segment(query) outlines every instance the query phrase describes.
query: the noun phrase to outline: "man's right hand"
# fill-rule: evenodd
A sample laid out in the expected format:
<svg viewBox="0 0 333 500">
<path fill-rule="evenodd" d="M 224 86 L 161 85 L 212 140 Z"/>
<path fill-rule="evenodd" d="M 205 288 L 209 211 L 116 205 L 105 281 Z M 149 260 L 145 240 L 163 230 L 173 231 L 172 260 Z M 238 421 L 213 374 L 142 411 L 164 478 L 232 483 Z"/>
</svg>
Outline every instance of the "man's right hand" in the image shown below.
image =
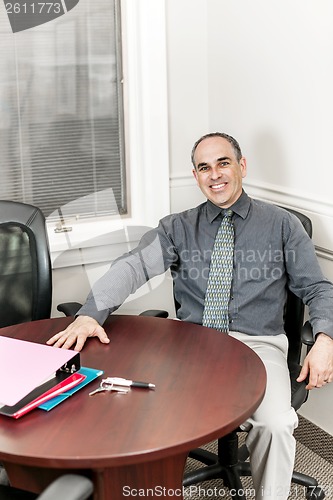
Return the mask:
<svg viewBox="0 0 333 500">
<path fill-rule="evenodd" d="M 46 343 L 55 347 L 60 347 L 66 349 L 68 349 L 74 346 L 74 350 L 81 351 L 88 337 L 98 337 L 102 343 L 108 344 L 110 341 L 105 331 L 96 320 L 88 316 L 78 316 L 66 329 L 58 333 L 48 340 Z"/>
</svg>

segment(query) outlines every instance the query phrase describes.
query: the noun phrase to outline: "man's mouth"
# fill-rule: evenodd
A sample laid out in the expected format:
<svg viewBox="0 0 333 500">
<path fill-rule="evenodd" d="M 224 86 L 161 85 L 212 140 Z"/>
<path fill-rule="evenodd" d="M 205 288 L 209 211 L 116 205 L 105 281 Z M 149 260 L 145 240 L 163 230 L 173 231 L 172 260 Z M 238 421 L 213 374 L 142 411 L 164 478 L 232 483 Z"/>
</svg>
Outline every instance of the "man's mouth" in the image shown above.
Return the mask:
<svg viewBox="0 0 333 500">
<path fill-rule="evenodd" d="M 223 188 L 228 184 L 226 183 L 222 183 L 218 184 L 212 185 L 209 187 L 214 190 L 224 189 Z"/>
</svg>

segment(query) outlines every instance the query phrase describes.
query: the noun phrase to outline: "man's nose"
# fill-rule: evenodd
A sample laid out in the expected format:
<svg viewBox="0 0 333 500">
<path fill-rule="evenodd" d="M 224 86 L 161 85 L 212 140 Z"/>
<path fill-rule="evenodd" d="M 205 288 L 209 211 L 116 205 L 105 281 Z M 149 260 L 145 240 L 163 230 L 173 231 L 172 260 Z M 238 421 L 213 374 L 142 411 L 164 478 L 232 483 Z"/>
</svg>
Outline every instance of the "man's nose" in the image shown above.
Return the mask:
<svg viewBox="0 0 333 500">
<path fill-rule="evenodd" d="M 211 178 L 214 179 L 218 179 L 221 175 L 221 171 L 219 167 L 217 166 L 211 168 Z"/>
</svg>

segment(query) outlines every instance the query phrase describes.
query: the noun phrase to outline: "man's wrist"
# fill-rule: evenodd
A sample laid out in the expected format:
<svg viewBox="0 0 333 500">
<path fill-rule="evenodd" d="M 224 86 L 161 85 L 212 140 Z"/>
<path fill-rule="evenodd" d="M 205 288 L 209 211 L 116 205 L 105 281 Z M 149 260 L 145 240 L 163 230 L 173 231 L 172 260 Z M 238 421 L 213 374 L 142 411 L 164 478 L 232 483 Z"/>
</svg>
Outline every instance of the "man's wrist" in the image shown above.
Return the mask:
<svg viewBox="0 0 333 500">
<path fill-rule="evenodd" d="M 316 336 L 316 343 L 319 339 L 320 342 L 324 342 L 329 343 L 333 342 L 333 338 L 327 334 L 323 332 L 319 332 Z"/>
</svg>

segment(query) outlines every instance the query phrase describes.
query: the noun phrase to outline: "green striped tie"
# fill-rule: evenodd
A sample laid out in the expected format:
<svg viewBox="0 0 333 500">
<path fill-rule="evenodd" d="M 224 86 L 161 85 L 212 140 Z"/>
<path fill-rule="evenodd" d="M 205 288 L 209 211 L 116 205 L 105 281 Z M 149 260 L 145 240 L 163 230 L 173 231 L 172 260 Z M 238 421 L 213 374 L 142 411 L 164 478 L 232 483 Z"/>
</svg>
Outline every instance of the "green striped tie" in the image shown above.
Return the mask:
<svg viewBox="0 0 333 500">
<path fill-rule="evenodd" d="M 215 239 L 211 260 L 210 268 L 204 304 L 203 319 L 202 324 L 218 330 L 227 332 L 229 328 L 229 323 L 228 310 L 233 272 L 234 236 L 234 229 L 231 219 L 233 211 L 229 209 L 222 212 L 223 218 Z"/>
</svg>

